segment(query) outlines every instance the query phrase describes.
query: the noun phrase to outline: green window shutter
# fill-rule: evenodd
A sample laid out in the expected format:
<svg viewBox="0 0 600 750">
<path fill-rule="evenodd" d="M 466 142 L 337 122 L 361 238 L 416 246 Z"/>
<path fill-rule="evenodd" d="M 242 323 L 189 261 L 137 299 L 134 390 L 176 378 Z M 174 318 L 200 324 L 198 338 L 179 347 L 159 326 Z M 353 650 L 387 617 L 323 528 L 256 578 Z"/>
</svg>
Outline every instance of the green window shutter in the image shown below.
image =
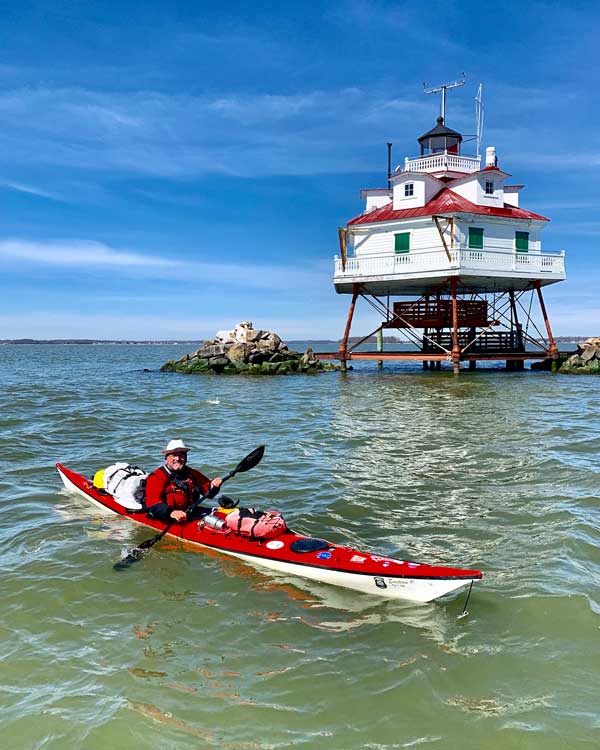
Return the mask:
<svg viewBox="0 0 600 750">
<path fill-rule="evenodd" d="M 401 233 L 395 234 L 395 253 L 398 254 L 404 253 L 408 253 L 410 248 L 410 232 Z"/>
<path fill-rule="evenodd" d="M 529 232 L 515 231 L 515 247 L 517 252 L 528 252 L 529 246 Z"/>
<path fill-rule="evenodd" d="M 484 236 L 484 230 L 480 228 L 469 227 L 469 237 L 468 244 L 469 248 L 476 249 L 483 249 L 484 245 L 483 234 Z"/>
</svg>

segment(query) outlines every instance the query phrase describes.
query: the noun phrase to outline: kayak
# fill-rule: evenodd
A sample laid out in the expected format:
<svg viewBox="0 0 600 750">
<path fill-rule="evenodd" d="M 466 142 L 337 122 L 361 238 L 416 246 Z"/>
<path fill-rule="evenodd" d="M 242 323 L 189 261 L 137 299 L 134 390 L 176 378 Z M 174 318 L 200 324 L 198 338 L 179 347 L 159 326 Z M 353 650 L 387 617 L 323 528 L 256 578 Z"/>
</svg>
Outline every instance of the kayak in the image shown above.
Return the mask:
<svg viewBox="0 0 600 750">
<path fill-rule="evenodd" d="M 470 585 L 483 578 L 481 571 L 439 566 L 382 556 L 298 534 L 289 529 L 271 539 L 255 539 L 210 526 L 202 521 L 194 520 L 171 525 L 168 535 L 242 560 L 256 566 L 381 597 L 423 603 L 432 601 Z M 165 522 L 149 518 L 144 510 L 133 511 L 122 506 L 109 494 L 95 486 L 91 480 L 57 462 L 56 467 L 66 489 L 79 495 L 109 514 L 126 516 L 133 521 L 160 532 L 167 526 Z M 217 509 L 212 515 L 224 518 L 226 513 Z"/>
</svg>

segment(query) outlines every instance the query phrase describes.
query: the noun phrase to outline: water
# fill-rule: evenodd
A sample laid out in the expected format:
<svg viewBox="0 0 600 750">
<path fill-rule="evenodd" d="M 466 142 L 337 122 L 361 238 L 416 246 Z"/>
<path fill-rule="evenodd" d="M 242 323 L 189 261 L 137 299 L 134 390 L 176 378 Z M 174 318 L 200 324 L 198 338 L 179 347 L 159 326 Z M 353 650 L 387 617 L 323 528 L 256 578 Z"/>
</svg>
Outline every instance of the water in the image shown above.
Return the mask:
<svg viewBox="0 0 600 750">
<path fill-rule="evenodd" d="M 2 601 L 0 675 L 0 747 L 13 749 L 194 748 L 380 750 L 406 747 L 523 750 L 598 748 L 600 741 L 598 702 L 600 602 L 599 502 L 600 380 L 536 373 L 476 372 L 454 378 L 449 371 L 423 372 L 416 366 L 395 365 L 378 372 L 374 365 L 360 365 L 351 373 L 264 379 L 160 374 L 159 364 L 191 348 L 179 346 L 0 346 L 0 501 L 4 520 L 0 534 Z M 483 569 L 486 579 L 472 592 L 469 618 L 458 620 L 465 596 L 427 605 L 396 603 L 275 575 L 167 540 L 129 571 L 117 573 L 111 567 L 126 549 L 149 535 L 123 518 L 108 518 L 63 490 L 53 464 L 58 460 L 87 474 L 119 458 L 153 469 L 160 462 L 160 449 L 174 436 L 195 447 L 190 462 L 210 474 L 226 472 L 259 443 L 268 446 L 261 465 L 231 480 L 226 491 L 243 503 L 281 509 L 293 528 L 383 554 Z"/>
</svg>

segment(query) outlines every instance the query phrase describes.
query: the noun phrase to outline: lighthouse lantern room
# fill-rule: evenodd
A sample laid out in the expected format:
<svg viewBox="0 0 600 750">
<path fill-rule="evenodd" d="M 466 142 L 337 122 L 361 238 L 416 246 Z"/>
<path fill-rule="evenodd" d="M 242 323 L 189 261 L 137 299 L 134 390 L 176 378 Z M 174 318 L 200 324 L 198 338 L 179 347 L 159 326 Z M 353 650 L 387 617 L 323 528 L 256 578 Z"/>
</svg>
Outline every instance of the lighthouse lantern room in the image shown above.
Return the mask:
<svg viewBox="0 0 600 750">
<path fill-rule="evenodd" d="M 340 255 L 335 257 L 334 284 L 337 293 L 352 295 L 345 332 L 338 352 L 333 355 L 345 369 L 347 360 L 368 359 L 422 360 L 424 367 L 438 368 L 447 360 L 457 373 L 463 361 L 474 369 L 478 360 L 505 360 L 508 369 L 523 369 L 525 359 L 555 359 L 558 355 L 541 289 L 565 279 L 564 251 L 542 250 L 541 232 L 549 219 L 519 206 L 519 193 L 523 186 L 507 182 L 511 175 L 500 168 L 494 146 L 486 147 L 483 167 L 480 156 L 462 155 L 463 135 L 445 125 L 445 94 L 450 85 L 434 90 L 442 92 L 442 110 L 435 126 L 419 138 L 420 153 L 392 171 L 388 144 L 388 186 L 360 191 L 366 210 L 339 229 Z M 360 341 L 349 345 L 352 322 L 359 299 L 366 301 L 381 316 L 381 323 L 361 341 L 377 334 L 378 352 L 357 351 Z M 383 331 L 396 332 L 415 345 L 413 352 L 383 352 Z"/>
</svg>

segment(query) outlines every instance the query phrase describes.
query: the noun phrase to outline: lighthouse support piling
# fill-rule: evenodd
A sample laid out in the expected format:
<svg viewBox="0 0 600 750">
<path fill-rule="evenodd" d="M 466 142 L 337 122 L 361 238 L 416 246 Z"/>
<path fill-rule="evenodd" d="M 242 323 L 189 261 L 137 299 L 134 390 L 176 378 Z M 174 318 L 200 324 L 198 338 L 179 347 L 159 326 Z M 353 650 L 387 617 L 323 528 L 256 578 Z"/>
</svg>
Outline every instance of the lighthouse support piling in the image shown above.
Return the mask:
<svg viewBox="0 0 600 750">
<path fill-rule="evenodd" d="M 558 359 L 558 350 L 552 333 L 548 316 L 542 294 L 541 289 L 540 281 L 536 280 L 534 283 L 534 288 L 536 289 L 539 301 L 540 308 L 548 336 L 549 352 L 550 358 L 555 361 Z"/>
<path fill-rule="evenodd" d="M 457 276 L 452 276 L 450 280 L 452 303 L 452 348 L 451 353 L 453 370 L 455 375 L 459 375 L 460 369 L 461 349 L 459 345 L 458 328 L 458 313 L 457 290 Z"/>
<path fill-rule="evenodd" d="M 346 357 L 347 353 L 347 345 L 349 336 L 357 298 L 359 294 L 360 285 L 355 283 L 353 287 L 352 301 L 351 302 L 346 324 L 344 336 L 339 348 L 339 356 L 342 371 L 346 371 L 347 367 L 347 361 Z"/>
</svg>

